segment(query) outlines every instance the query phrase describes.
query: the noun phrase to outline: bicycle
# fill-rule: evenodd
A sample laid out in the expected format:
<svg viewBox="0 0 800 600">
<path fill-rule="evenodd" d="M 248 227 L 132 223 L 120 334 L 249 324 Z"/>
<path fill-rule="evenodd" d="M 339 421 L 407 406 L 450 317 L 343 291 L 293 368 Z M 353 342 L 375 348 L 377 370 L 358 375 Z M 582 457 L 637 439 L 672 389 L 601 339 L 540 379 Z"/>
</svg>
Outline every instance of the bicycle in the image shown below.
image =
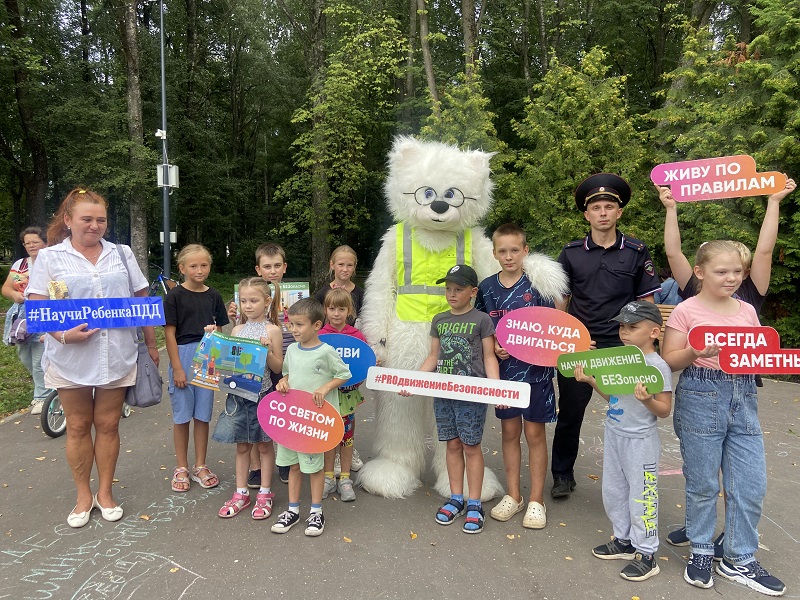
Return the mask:
<svg viewBox="0 0 800 600">
<path fill-rule="evenodd" d="M 150 284 L 148 291 L 148 295 L 149 297 L 161 295 L 166 296 L 169 290 L 177 286 L 179 282 L 163 275 L 163 268 L 151 263 L 149 267 L 158 270 L 158 274 L 154 280 Z"/>
<path fill-rule="evenodd" d="M 66 418 L 58 394 L 57 390 L 50 390 L 43 402 L 41 417 L 41 425 L 44 432 L 49 436 L 55 438 L 62 436 L 66 430 Z M 127 403 L 123 403 L 121 417 L 125 418 L 129 417 L 131 413 L 131 408 Z"/>
</svg>

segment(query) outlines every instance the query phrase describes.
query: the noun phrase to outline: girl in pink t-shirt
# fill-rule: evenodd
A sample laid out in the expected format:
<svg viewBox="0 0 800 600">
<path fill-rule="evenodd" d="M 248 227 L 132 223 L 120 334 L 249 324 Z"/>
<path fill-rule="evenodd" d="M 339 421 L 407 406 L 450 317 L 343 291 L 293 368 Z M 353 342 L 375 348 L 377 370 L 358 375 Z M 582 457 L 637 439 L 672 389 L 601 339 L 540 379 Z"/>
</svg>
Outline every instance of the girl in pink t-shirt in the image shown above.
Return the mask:
<svg viewBox="0 0 800 600">
<path fill-rule="evenodd" d="M 761 567 L 754 557 L 759 545 L 757 527 L 766 490 L 766 467 L 762 433 L 758 419 L 756 387 L 753 375 L 729 375 L 720 370 L 718 356 L 721 348 L 714 343 L 698 351 L 689 346 L 688 335 L 691 328 L 702 325 L 727 326 L 759 326 L 754 307 L 732 297 L 742 281 L 744 269 L 741 257 L 735 245 L 730 242 L 717 240 L 703 244 L 698 251 L 693 272 L 701 284 L 697 295 L 676 306 L 667 322 L 662 356 L 674 371 L 683 370 L 675 392 L 674 427 L 680 441 L 686 481 L 686 527 L 691 546 L 691 555 L 684 574 L 685 581 L 697 587 L 708 588 L 714 584 L 711 570 L 714 553 L 713 537 L 716 518 L 720 468 L 727 500 L 725 511 L 724 557 L 715 569 L 718 574 L 769 595 L 781 595 L 785 589 L 784 584 Z"/>
</svg>

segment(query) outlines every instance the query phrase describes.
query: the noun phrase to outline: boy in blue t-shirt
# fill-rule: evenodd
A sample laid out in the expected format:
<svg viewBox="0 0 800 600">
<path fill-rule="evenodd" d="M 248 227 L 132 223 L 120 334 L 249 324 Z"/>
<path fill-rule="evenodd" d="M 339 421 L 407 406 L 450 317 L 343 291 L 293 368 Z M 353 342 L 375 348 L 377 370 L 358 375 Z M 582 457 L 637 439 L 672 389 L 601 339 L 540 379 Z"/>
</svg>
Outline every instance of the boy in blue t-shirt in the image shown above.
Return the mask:
<svg viewBox="0 0 800 600">
<path fill-rule="evenodd" d="M 466 265 L 456 265 L 436 284 L 445 283 L 445 295 L 451 310 L 436 314 L 431 323 L 431 351 L 418 370 L 458 375 L 499 379 L 498 364 L 494 351 L 494 327 L 490 317 L 472 307 L 472 300 L 477 292 L 478 278 L 474 270 Z M 447 398 L 434 398 L 434 410 L 439 441 L 447 442 L 446 461 L 451 497 L 436 513 L 435 520 L 439 525 L 450 525 L 465 511 L 464 492 L 464 469 L 470 493 L 466 503 L 466 517 L 462 530 L 469 534 L 481 533 L 484 523 L 484 512 L 480 501 L 483 482 L 484 462 L 481 443 L 488 404 Z M 400 395 L 411 395 L 403 391 Z"/>
<path fill-rule="evenodd" d="M 546 527 L 546 510 L 543 499 L 543 493 L 548 461 L 545 424 L 555 421 L 555 399 L 553 383 L 554 368 L 531 365 L 511 356 L 497 343 L 494 349 L 499 360 L 500 378 L 504 380 L 527 382 L 531 387 L 530 404 L 526 409 L 499 405 L 495 407 L 495 414 L 501 421 L 503 460 L 506 474 L 508 494 L 491 510 L 492 519 L 507 521 L 526 508 L 526 503 L 520 490 L 521 450 L 520 439 L 523 428 L 528 446 L 531 488 L 523 521 L 524 528 L 539 529 Z M 519 308 L 541 306 L 553 308 L 553 302 L 544 299 L 534 287 L 522 268 L 529 251 L 524 230 L 513 224 L 503 224 L 492 235 L 494 257 L 500 262 L 502 271 L 480 282 L 474 308 L 489 314 L 495 326 L 505 314 Z"/>
</svg>

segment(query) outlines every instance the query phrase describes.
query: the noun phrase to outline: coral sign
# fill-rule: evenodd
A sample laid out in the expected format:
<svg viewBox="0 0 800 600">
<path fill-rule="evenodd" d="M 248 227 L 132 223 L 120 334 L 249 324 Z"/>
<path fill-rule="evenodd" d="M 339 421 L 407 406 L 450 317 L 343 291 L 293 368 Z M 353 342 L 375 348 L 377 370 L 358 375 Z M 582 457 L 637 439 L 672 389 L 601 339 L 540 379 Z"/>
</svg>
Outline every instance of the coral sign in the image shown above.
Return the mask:
<svg viewBox="0 0 800 600">
<path fill-rule="evenodd" d="M 344 424 L 338 410 L 326 401 L 321 408 L 314 404 L 312 394 L 301 390 L 290 389 L 285 395 L 275 391 L 265 396 L 258 405 L 257 414 L 260 425 L 271 439 L 291 450 L 310 454 L 323 453 L 336 447 L 342 440 L 344 433 Z"/>
<path fill-rule="evenodd" d="M 497 324 L 496 333 L 499 344 L 512 356 L 526 363 L 552 367 L 557 366 L 558 355 L 588 350 L 591 344 L 589 331 L 579 320 L 566 312 L 546 307 L 527 307 L 514 310 L 503 316 Z"/>
<path fill-rule="evenodd" d="M 786 176 L 778 172 L 757 172 L 755 160 L 749 155 L 730 156 L 662 164 L 652 169 L 650 177 L 655 184 L 662 186 L 669 186 L 676 201 L 681 202 L 709 200 L 773 194 L 784 189 L 786 182 Z"/>
</svg>

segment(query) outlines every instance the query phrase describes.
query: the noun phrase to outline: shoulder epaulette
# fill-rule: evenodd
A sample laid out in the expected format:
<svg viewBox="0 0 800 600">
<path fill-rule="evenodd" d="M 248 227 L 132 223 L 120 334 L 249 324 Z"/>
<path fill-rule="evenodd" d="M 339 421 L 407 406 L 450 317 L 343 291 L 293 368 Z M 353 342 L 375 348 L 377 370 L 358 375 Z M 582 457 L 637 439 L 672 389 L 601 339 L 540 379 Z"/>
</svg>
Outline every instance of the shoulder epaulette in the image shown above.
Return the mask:
<svg viewBox="0 0 800 600">
<path fill-rule="evenodd" d="M 626 236 L 624 239 L 624 244 L 625 246 L 634 250 L 640 252 L 644 251 L 646 247 L 645 243 L 639 240 L 634 238 L 630 238 Z"/>
<path fill-rule="evenodd" d="M 581 246 L 584 244 L 584 239 L 578 239 L 580 240 L 575 240 L 568 243 L 564 245 L 564 249 L 569 248 L 571 248 Z"/>
</svg>

